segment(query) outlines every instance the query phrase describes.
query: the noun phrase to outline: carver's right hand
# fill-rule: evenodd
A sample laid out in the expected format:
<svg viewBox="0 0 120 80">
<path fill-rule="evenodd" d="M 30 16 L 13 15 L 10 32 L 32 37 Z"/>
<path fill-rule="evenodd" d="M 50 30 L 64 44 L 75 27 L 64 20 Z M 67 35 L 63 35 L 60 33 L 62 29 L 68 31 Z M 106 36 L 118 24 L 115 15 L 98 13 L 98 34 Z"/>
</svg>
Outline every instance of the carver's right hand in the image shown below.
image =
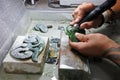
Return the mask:
<svg viewBox="0 0 120 80">
<path fill-rule="evenodd" d="M 69 24 L 73 25 L 78 22 L 89 12 L 95 8 L 95 5 L 91 3 L 83 2 L 85 3 L 83 3 L 77 7 L 74 11 L 72 15 L 73 17 L 73 21 Z M 82 23 L 80 26 L 81 29 L 87 28 L 87 29 L 91 28 L 95 28 L 99 26 L 102 22 L 102 19 L 100 15 L 99 17 L 98 17 L 95 19 L 91 21 Z"/>
</svg>

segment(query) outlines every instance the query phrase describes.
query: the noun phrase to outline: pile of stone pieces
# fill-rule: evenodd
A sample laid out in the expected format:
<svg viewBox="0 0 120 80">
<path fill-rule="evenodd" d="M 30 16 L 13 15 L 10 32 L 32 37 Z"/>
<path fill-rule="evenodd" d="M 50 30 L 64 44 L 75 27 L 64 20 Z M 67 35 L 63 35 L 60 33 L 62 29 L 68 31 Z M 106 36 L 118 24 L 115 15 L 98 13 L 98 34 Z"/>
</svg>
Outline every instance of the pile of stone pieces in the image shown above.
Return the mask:
<svg viewBox="0 0 120 80">
<path fill-rule="evenodd" d="M 31 58 L 32 58 L 32 61 L 37 62 L 38 62 L 38 57 L 39 55 L 42 51 L 45 46 L 45 42 L 44 41 L 40 36 L 36 35 L 30 35 L 26 36 L 22 43 L 19 45 L 15 47 L 14 46 L 10 52 L 11 56 L 17 59 L 25 60 Z"/>
</svg>

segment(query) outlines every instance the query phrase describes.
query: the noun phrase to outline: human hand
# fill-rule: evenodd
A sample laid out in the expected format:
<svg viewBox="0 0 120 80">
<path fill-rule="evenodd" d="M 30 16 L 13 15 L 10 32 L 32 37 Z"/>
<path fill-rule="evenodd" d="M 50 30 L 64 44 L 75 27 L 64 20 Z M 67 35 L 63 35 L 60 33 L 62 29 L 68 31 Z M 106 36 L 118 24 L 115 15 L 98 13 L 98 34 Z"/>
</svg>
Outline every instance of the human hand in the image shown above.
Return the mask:
<svg viewBox="0 0 120 80">
<path fill-rule="evenodd" d="M 83 3 L 77 7 L 74 11 L 72 15 L 73 17 L 73 21 L 69 24 L 73 25 L 78 22 L 89 12 L 95 8 L 95 5 L 91 3 L 87 3 L 85 2 Z M 95 28 L 99 26 L 102 22 L 102 17 L 100 16 L 95 19 L 94 20 L 82 23 L 80 26 L 81 29 L 87 28 L 88 29 L 94 27 Z"/>
<path fill-rule="evenodd" d="M 110 39 L 106 36 L 99 33 L 89 34 L 86 35 L 77 33 L 75 34 L 76 38 L 81 42 L 74 42 L 70 41 L 70 43 L 71 47 L 75 49 L 81 53 L 83 55 L 87 56 L 98 57 L 103 56 L 104 51 L 112 47 L 119 47 L 119 45 L 112 40 Z"/>
</svg>

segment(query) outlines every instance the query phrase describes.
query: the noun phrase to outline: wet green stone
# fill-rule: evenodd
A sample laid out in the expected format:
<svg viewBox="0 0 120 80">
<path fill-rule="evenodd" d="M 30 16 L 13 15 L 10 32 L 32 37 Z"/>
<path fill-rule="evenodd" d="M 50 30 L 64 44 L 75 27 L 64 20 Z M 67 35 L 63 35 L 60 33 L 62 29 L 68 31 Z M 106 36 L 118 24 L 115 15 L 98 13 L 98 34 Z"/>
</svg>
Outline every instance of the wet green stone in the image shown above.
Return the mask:
<svg viewBox="0 0 120 80">
<path fill-rule="evenodd" d="M 71 26 L 67 26 L 66 29 L 66 33 L 69 37 L 71 41 L 76 42 L 78 42 L 78 39 L 76 39 L 75 34 L 76 32 L 80 33 L 85 34 L 85 30 L 83 29 L 79 29 L 75 27 Z"/>
</svg>

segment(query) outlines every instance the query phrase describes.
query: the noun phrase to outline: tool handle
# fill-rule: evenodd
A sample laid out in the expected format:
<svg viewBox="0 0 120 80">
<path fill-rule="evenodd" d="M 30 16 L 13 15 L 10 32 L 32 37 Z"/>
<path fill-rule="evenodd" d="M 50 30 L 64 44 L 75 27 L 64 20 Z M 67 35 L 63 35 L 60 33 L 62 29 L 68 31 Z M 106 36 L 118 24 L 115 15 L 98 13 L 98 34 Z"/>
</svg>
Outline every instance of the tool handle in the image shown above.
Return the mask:
<svg viewBox="0 0 120 80">
<path fill-rule="evenodd" d="M 91 10 L 89 14 L 86 15 L 88 16 L 86 16 L 81 20 L 80 21 L 79 23 L 78 21 L 76 28 L 80 28 L 79 27 L 83 22 L 90 21 L 94 19 L 104 12 L 106 10 L 111 8 L 116 2 L 116 0 L 106 0 L 105 2 L 98 6 L 94 9 L 92 11 Z"/>
</svg>

